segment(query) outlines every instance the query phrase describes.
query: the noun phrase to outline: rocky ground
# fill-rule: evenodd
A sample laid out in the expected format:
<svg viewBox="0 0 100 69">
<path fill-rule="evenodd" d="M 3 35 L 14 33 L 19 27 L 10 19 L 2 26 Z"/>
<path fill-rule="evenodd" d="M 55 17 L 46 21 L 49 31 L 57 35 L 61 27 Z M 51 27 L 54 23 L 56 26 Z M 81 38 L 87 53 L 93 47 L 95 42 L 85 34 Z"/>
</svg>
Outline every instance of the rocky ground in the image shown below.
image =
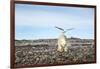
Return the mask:
<svg viewBox="0 0 100 69">
<path fill-rule="evenodd" d="M 16 66 L 21 65 L 39 65 L 43 64 L 41 65 L 46 64 L 62 64 L 75 63 L 79 62 L 80 63 L 86 62 L 90 62 L 94 61 L 95 54 L 94 51 L 94 47 L 92 46 L 88 47 L 90 46 L 84 46 L 82 47 L 83 46 L 78 47 L 80 46 L 70 47 L 69 47 L 67 52 L 64 52 L 60 53 L 62 52 L 58 52 L 57 53 L 56 48 L 52 49 L 50 47 L 44 46 L 39 47 L 37 46 L 38 47 L 30 46 L 25 46 L 19 47 L 21 46 L 15 46 L 15 64 Z"/>
</svg>

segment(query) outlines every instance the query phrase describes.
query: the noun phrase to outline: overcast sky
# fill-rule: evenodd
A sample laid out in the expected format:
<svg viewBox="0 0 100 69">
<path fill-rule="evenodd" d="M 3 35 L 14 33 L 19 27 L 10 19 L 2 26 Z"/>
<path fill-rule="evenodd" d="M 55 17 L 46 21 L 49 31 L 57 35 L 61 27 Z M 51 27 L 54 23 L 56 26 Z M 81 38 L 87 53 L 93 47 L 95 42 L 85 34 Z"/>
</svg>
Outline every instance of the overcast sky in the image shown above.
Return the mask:
<svg viewBox="0 0 100 69">
<path fill-rule="evenodd" d="M 39 39 L 54 38 L 58 38 L 61 32 L 61 31 L 55 28 L 55 26 L 61 27 L 61 28 L 65 29 L 74 28 L 74 29 L 70 31 L 65 33 L 66 36 L 69 37 L 87 38 L 91 39 L 92 38 L 94 38 L 94 9 L 92 8 L 87 8 L 71 7 L 66 7 L 50 6 L 33 5 L 21 4 L 16 4 L 15 7 L 15 39 Z"/>
</svg>

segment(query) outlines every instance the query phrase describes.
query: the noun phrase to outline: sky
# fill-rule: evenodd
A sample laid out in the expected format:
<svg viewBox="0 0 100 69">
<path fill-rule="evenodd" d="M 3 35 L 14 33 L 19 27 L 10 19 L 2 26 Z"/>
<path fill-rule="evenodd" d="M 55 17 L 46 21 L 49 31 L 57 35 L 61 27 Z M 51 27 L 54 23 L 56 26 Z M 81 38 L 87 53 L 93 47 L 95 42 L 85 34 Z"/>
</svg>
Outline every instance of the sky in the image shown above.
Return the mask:
<svg viewBox="0 0 100 69">
<path fill-rule="evenodd" d="M 65 30 L 70 28 L 74 28 L 74 29 L 65 33 L 66 37 L 70 38 L 71 37 L 75 37 L 85 39 L 93 39 L 94 37 L 94 8 L 90 8 L 74 7 L 69 7 L 53 6 L 37 5 L 21 4 L 15 4 L 15 39 L 20 39 L 18 40 L 25 39 L 43 39 L 54 38 L 58 38 L 62 31 L 59 30 L 54 27 L 56 26 L 60 27 L 64 29 L 65 29 Z"/>
</svg>

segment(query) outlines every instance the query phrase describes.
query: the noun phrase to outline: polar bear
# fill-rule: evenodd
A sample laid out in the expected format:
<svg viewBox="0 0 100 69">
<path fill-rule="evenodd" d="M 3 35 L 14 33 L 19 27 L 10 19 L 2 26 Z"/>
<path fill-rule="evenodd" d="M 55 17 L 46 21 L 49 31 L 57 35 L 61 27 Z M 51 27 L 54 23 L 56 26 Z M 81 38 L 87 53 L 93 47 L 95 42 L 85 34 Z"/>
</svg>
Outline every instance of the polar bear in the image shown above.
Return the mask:
<svg viewBox="0 0 100 69">
<path fill-rule="evenodd" d="M 57 46 L 57 51 L 62 52 L 66 51 L 67 53 L 67 44 L 66 37 L 63 32 L 62 32 L 58 39 L 57 43 L 58 47 Z"/>
</svg>

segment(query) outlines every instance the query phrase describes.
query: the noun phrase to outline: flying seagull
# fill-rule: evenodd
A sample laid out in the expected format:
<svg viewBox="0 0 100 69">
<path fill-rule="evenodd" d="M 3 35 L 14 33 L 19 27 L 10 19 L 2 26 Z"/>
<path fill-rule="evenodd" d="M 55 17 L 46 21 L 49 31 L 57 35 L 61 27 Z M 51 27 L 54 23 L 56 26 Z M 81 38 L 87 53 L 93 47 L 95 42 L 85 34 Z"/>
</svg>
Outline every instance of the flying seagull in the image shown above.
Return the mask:
<svg viewBox="0 0 100 69">
<path fill-rule="evenodd" d="M 65 33 L 68 31 L 73 30 L 75 28 L 70 28 L 66 30 L 65 30 L 62 28 L 56 26 L 54 27 L 64 32 Z"/>
</svg>

